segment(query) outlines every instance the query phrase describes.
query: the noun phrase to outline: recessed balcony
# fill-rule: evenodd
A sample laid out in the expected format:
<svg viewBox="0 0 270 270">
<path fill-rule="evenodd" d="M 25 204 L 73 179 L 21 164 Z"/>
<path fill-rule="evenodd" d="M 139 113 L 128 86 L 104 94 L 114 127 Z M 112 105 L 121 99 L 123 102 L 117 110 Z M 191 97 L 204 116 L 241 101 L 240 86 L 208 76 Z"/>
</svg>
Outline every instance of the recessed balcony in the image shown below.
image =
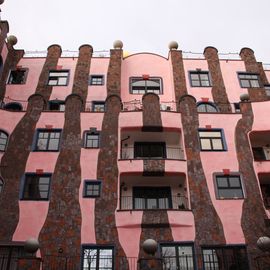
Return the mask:
<svg viewBox="0 0 270 270">
<path fill-rule="evenodd" d="M 270 173 L 266 173 L 264 174 L 260 174 L 258 175 L 260 184 L 261 191 L 264 204 L 265 208 L 269 210 L 270 210 Z"/>
<path fill-rule="evenodd" d="M 254 159 L 256 161 L 269 161 L 270 159 L 270 131 L 262 131 L 258 132 L 252 132 L 250 135 L 250 140 L 252 148 Z"/>
</svg>

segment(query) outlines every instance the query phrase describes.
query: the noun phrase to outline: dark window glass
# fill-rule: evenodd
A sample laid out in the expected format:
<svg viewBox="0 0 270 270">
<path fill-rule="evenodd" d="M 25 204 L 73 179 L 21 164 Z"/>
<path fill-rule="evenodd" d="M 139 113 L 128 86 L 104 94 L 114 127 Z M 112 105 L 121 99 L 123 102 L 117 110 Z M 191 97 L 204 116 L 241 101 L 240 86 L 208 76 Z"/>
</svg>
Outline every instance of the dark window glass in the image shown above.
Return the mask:
<svg viewBox="0 0 270 270">
<path fill-rule="evenodd" d="M 64 101 L 52 100 L 54 101 L 50 101 L 49 104 L 49 110 L 54 111 L 65 111 L 65 105 Z"/>
<path fill-rule="evenodd" d="M 5 103 L 4 108 L 5 110 L 14 111 L 22 111 L 22 105 L 20 103 L 16 102 L 11 102 L 6 104 Z"/>
<path fill-rule="evenodd" d="M 4 183 L 2 179 L 0 179 L 0 195 L 3 189 Z"/>
<path fill-rule="evenodd" d="M 102 75 L 90 75 L 89 80 L 89 84 L 92 85 L 103 85 L 104 83 L 104 76 Z"/>
<path fill-rule="evenodd" d="M 38 151 L 57 151 L 59 150 L 59 146 L 61 131 L 59 130 L 38 130 L 36 146 L 35 150 Z"/>
<path fill-rule="evenodd" d="M 233 246 L 228 246 L 226 247 L 204 247 L 202 250 L 203 254 L 203 258 L 204 270 L 211 270 L 220 269 L 229 270 L 233 269 L 238 270 L 247 270 L 249 269 L 247 256 L 246 249 L 247 248 L 239 246 L 231 247 Z"/>
<path fill-rule="evenodd" d="M 49 74 L 48 85 L 53 86 L 66 86 L 68 83 L 69 72 L 68 70 L 64 70 L 58 71 L 60 70 L 56 70 L 54 71 L 50 71 Z"/>
<path fill-rule="evenodd" d="M 206 151 L 224 151 L 225 149 L 225 147 L 223 139 L 221 130 L 200 130 L 199 132 L 199 136 L 200 140 L 201 150 Z"/>
<path fill-rule="evenodd" d="M 252 149 L 255 162 L 256 161 L 263 161 L 270 160 L 270 148 L 265 146 L 266 147 L 253 147 Z"/>
<path fill-rule="evenodd" d="M 212 104 L 211 103 L 203 102 L 204 103 L 199 103 L 197 106 L 197 111 L 200 112 L 207 112 L 211 113 L 213 112 L 217 112 L 217 108 Z"/>
<path fill-rule="evenodd" d="M 0 151 L 5 151 L 7 143 L 8 137 L 8 135 L 4 132 L 0 130 Z"/>
<path fill-rule="evenodd" d="M 240 103 L 232 103 L 234 104 L 234 108 L 236 113 L 240 113 L 241 112 Z"/>
<path fill-rule="evenodd" d="M 211 86 L 209 75 L 209 72 L 207 71 L 190 71 L 190 78 L 191 86 L 194 87 L 207 87 Z"/>
<path fill-rule="evenodd" d="M 130 92 L 133 94 L 142 94 L 149 93 L 162 94 L 162 85 L 161 78 L 153 78 L 145 79 L 145 80 L 142 78 L 131 78 Z"/>
<path fill-rule="evenodd" d="M 48 200 L 49 195 L 50 181 L 51 176 L 49 175 L 42 175 L 26 174 L 25 176 L 23 193 L 22 198 L 24 200 Z"/>
<path fill-rule="evenodd" d="M 107 246 L 90 246 L 86 247 L 83 247 L 83 261 L 82 270 L 114 270 L 114 266 L 113 247 Z"/>
<path fill-rule="evenodd" d="M 101 186 L 101 182 L 99 181 L 85 181 L 84 192 L 84 197 L 99 197 L 100 195 Z"/>
<path fill-rule="evenodd" d="M 133 201 L 134 199 L 133 208 L 136 209 L 170 209 L 172 208 L 172 204 L 171 191 L 169 187 L 134 187 L 133 190 Z"/>
<path fill-rule="evenodd" d="M 8 84 L 21 84 L 25 83 L 26 79 L 27 71 L 26 69 L 18 69 L 16 70 L 12 70 L 10 73 L 9 79 L 8 80 Z"/>
<path fill-rule="evenodd" d="M 166 158 L 166 146 L 165 142 L 135 142 L 134 147 L 134 158 L 143 158 L 141 159 L 148 158 L 152 159 L 159 158 Z"/>
<path fill-rule="evenodd" d="M 104 112 L 105 110 L 105 102 L 99 101 L 101 102 L 95 101 L 93 103 L 93 111 L 96 112 Z"/>
<path fill-rule="evenodd" d="M 85 142 L 84 144 L 85 148 L 98 148 L 99 146 L 99 132 L 86 132 L 85 135 Z"/>
<path fill-rule="evenodd" d="M 161 251 L 163 260 L 164 270 L 174 269 L 193 270 L 195 269 L 194 262 L 194 257 L 193 246 L 179 243 L 175 244 L 171 243 L 172 244 L 165 244 L 161 245 Z"/>
<path fill-rule="evenodd" d="M 242 88 L 256 88 L 260 87 L 260 79 L 258 74 L 242 73 L 238 73 L 238 77 L 240 81 L 240 84 Z"/>
<path fill-rule="evenodd" d="M 243 190 L 242 187 L 241 180 L 239 175 L 231 175 L 227 176 L 216 176 L 217 196 L 220 199 L 227 199 L 244 198 Z"/>
</svg>

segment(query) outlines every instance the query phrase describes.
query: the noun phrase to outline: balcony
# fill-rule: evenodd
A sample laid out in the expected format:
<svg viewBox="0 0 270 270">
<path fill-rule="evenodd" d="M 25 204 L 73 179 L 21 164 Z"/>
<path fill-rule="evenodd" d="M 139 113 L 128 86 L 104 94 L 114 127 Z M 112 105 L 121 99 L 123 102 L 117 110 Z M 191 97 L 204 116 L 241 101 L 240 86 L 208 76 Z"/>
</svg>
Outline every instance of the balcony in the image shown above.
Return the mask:
<svg viewBox="0 0 270 270">
<path fill-rule="evenodd" d="M 270 131 L 261 131 L 259 132 L 252 132 L 250 135 L 250 140 L 252 148 L 252 150 L 255 162 L 256 161 L 269 161 L 270 159 Z"/>
<path fill-rule="evenodd" d="M 259 174 L 258 176 L 260 184 L 261 191 L 264 204 L 265 208 L 269 210 L 270 210 L 270 173 L 262 173 L 264 174 Z"/>
</svg>

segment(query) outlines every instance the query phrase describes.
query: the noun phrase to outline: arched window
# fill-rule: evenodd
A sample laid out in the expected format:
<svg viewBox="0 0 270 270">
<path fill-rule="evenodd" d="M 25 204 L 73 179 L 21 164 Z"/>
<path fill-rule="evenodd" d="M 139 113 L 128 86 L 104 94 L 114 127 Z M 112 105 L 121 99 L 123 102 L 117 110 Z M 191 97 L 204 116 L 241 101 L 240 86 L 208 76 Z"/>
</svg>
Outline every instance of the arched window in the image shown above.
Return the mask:
<svg viewBox="0 0 270 270">
<path fill-rule="evenodd" d="M 207 112 L 209 113 L 218 112 L 217 108 L 216 107 L 213 103 L 205 102 L 201 102 L 197 104 L 197 111 L 200 112 Z"/>
<path fill-rule="evenodd" d="M 22 105 L 19 103 L 15 102 L 11 102 L 6 104 L 5 103 L 4 108 L 5 110 L 14 111 L 22 111 Z"/>
<path fill-rule="evenodd" d="M 5 151 L 8 139 L 8 134 L 1 130 L 0 131 L 0 151 Z"/>
<path fill-rule="evenodd" d="M 4 183 L 2 179 L 0 177 L 0 195 L 3 189 Z"/>
</svg>

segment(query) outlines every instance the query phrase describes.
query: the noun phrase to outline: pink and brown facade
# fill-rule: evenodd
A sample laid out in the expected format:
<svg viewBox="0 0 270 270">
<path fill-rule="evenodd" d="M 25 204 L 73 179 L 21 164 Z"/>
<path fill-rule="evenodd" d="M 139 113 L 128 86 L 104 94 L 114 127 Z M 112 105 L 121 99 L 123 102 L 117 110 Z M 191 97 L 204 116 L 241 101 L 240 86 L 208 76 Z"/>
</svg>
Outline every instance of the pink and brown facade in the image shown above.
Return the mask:
<svg viewBox="0 0 270 270">
<path fill-rule="evenodd" d="M 171 47 L 167 58 L 151 53 L 139 53 L 123 58 L 122 43 L 118 41 L 108 57 L 94 57 L 91 45 L 81 45 L 78 57 L 62 57 L 60 45 L 50 45 L 46 57 L 23 57 L 23 51 L 15 50 L 11 44 L 4 41 L 8 31 L 8 24 L 1 21 L 0 118 L 0 264 L 7 269 L 48 269 L 97 269 L 118 270 L 152 269 L 142 248 L 142 243 L 147 239 L 154 239 L 159 245 L 155 256 L 161 261 L 155 269 L 211 270 L 216 269 L 259 269 L 259 264 L 254 258 L 262 255 L 256 244 L 259 237 L 270 236 L 270 125 L 267 117 L 270 113 L 270 71 L 264 70 L 251 49 L 242 48 L 239 60 L 219 59 L 217 48 L 207 47 L 204 51 L 204 59 L 185 59 L 176 47 Z M 43 260 L 17 261 L 13 258 L 26 255 L 22 245 L 29 238 L 39 239 L 40 248 L 35 255 Z M 248 94 L 240 101 L 239 97 Z"/>
</svg>

